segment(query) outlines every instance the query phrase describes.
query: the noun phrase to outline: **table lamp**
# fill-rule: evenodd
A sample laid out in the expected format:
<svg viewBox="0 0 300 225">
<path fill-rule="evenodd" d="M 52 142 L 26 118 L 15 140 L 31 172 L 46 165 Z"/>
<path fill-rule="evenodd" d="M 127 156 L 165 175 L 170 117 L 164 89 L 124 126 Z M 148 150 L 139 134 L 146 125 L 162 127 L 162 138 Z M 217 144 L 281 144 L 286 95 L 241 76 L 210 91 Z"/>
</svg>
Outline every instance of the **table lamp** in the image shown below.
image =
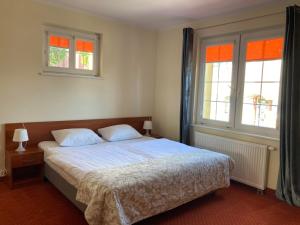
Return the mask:
<svg viewBox="0 0 300 225">
<path fill-rule="evenodd" d="M 25 149 L 22 144 L 22 142 L 28 141 L 29 140 L 28 135 L 27 129 L 15 129 L 13 137 L 13 142 L 19 142 L 19 145 L 17 149 L 16 150 L 17 152 L 21 152 L 25 151 Z"/>
<path fill-rule="evenodd" d="M 147 130 L 146 131 L 146 135 L 145 133 L 146 136 L 150 136 L 150 130 L 152 130 L 152 121 L 144 121 L 143 129 Z"/>
</svg>

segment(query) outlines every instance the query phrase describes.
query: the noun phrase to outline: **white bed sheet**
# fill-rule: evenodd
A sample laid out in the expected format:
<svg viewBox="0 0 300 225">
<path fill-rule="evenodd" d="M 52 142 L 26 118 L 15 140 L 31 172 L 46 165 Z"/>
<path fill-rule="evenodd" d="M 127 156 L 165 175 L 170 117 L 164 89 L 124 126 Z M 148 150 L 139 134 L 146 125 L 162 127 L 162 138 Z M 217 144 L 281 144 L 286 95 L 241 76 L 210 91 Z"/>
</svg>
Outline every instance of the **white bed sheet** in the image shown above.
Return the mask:
<svg viewBox="0 0 300 225">
<path fill-rule="evenodd" d="M 147 161 L 176 155 L 176 154 L 180 155 L 184 153 L 189 153 L 201 151 L 202 157 L 212 160 L 216 157 L 224 154 L 217 153 L 203 149 L 199 149 L 185 145 L 166 139 L 160 139 L 156 141 L 152 138 L 146 137 L 142 138 L 115 142 L 105 142 L 94 145 L 75 147 L 61 147 L 55 142 L 43 142 L 39 143 L 39 147 L 45 151 L 45 162 L 53 169 L 72 185 L 77 188 L 82 178 L 88 173 L 94 170 L 105 169 L 110 169 L 118 167 L 122 167 Z"/>
<path fill-rule="evenodd" d="M 128 151 L 124 150 L 124 145 L 152 140 L 155 138 L 145 136 L 141 138 L 128 140 L 124 141 L 110 142 L 105 142 L 94 145 L 75 147 L 60 147 L 57 142 L 53 141 L 44 141 L 39 143 L 38 145 L 44 152 L 44 161 L 55 171 L 63 177 L 66 181 L 72 185 L 77 188 L 79 180 L 87 173 L 95 169 L 104 168 L 110 168 L 127 165 L 132 163 L 141 162 L 144 160 L 146 160 L 144 156 L 140 156 L 131 152 L 131 155 Z M 69 169 L 71 166 L 71 170 Z"/>
</svg>

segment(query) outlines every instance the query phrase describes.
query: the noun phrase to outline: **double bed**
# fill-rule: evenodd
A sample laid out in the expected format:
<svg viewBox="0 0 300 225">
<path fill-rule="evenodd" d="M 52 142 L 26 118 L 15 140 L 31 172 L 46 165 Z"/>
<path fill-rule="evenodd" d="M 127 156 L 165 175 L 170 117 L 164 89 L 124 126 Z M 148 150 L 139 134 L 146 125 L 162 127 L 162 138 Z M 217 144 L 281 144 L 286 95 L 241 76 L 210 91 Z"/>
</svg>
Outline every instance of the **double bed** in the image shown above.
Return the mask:
<svg viewBox="0 0 300 225">
<path fill-rule="evenodd" d="M 124 141 L 106 142 L 93 145 L 73 147 L 61 147 L 51 138 L 36 138 L 37 145 L 44 151 L 45 171 L 45 177 L 53 184 L 84 213 L 87 221 L 90 225 L 129 225 L 144 219 L 174 208 L 214 191 L 230 186 L 230 172 L 233 167 L 233 162 L 228 156 L 210 151 L 192 147 L 166 139 L 156 139 L 144 136 L 142 137 Z M 143 119 L 137 117 L 138 124 L 130 123 L 139 131 L 140 124 Z M 58 126 L 59 129 L 63 128 L 76 127 L 76 122 L 67 126 Z M 46 125 L 46 130 L 50 130 L 54 127 Z M 105 123 L 105 125 L 113 125 L 118 123 Z M 31 128 L 32 123 L 27 125 Z M 8 137 L 11 132 L 7 132 Z"/>
</svg>

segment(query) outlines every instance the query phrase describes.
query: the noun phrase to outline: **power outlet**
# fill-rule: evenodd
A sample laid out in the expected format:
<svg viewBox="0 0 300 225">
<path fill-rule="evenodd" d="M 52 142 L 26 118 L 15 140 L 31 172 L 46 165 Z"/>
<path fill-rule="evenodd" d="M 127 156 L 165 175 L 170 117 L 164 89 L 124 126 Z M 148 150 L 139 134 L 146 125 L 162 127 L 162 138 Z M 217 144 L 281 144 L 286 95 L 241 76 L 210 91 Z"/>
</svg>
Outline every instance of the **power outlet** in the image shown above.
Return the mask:
<svg viewBox="0 0 300 225">
<path fill-rule="evenodd" d="M 2 177 L 6 176 L 7 171 L 4 169 L 0 169 L 0 177 Z"/>
</svg>

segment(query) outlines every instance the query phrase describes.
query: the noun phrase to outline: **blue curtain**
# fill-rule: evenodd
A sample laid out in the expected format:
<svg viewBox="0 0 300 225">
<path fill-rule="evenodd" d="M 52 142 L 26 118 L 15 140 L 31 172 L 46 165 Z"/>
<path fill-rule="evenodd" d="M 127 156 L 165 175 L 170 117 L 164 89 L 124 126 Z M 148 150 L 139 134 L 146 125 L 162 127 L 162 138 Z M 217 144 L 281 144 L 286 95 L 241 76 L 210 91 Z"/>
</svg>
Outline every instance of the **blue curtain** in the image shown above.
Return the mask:
<svg viewBox="0 0 300 225">
<path fill-rule="evenodd" d="M 281 95 L 280 142 L 280 166 L 277 189 L 276 193 L 277 197 L 287 202 L 292 205 L 300 206 L 300 8 L 297 6 L 292 6 L 287 8 L 286 21 L 286 25 L 285 44 L 283 62 L 282 90 Z"/>
<path fill-rule="evenodd" d="M 193 71 L 193 38 L 194 32 L 192 28 L 183 28 L 183 39 L 182 58 L 181 93 L 181 100 L 180 123 L 180 142 L 187 144 L 191 143 L 190 142 L 190 126 L 192 118 L 192 93 Z"/>
</svg>

